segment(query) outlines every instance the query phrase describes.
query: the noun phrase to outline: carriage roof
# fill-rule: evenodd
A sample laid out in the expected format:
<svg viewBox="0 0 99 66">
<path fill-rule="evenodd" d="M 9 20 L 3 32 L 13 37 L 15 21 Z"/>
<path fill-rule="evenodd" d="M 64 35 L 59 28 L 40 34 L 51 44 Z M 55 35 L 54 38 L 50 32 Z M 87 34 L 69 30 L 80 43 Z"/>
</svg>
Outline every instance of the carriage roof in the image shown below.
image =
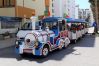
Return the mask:
<svg viewBox="0 0 99 66">
<path fill-rule="evenodd" d="M 61 17 L 49 17 L 42 20 L 42 22 L 46 23 L 47 22 L 52 23 L 50 22 L 55 22 L 62 21 L 64 19 Z"/>
<path fill-rule="evenodd" d="M 83 19 L 76 19 L 70 18 L 66 18 L 68 24 L 69 23 L 88 23 Z"/>
</svg>

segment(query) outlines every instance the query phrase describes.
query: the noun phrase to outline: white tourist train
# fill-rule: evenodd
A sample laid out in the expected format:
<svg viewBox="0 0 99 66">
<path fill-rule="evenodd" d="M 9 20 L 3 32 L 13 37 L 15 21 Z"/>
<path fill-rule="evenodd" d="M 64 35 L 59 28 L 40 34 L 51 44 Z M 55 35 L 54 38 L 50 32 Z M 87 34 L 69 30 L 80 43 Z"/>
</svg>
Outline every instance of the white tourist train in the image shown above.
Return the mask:
<svg viewBox="0 0 99 66">
<path fill-rule="evenodd" d="M 18 31 L 17 35 L 16 46 L 16 50 L 19 55 L 23 56 L 25 52 L 26 53 L 30 53 L 37 56 L 44 56 L 44 57 L 48 55 L 49 53 L 50 52 L 56 49 L 61 49 L 68 46 L 70 44 L 70 40 L 75 40 L 73 39 L 77 40 L 80 37 L 86 33 L 86 31 L 84 27 L 78 31 L 75 31 L 75 29 L 72 29 L 72 25 L 73 23 L 69 25 L 69 23 L 73 22 L 77 24 L 78 27 L 78 23 L 73 21 L 68 22 L 68 20 L 64 18 L 58 17 L 49 17 L 47 18 L 46 18 L 41 21 L 36 21 L 38 22 L 31 20 L 33 21 L 27 22 L 25 23 L 22 28 Z M 82 21 L 80 25 L 83 25 L 86 24 L 83 21 L 83 24 L 82 23 Z M 79 32 L 79 36 L 77 35 Z M 76 26 L 75 28 L 77 28 Z"/>
</svg>

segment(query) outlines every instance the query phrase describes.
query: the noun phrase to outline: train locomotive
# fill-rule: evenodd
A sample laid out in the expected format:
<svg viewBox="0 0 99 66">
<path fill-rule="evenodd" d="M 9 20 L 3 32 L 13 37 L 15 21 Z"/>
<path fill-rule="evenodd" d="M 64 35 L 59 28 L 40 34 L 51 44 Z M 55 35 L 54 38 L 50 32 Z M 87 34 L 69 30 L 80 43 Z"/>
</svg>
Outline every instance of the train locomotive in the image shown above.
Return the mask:
<svg viewBox="0 0 99 66">
<path fill-rule="evenodd" d="M 22 56 L 26 53 L 30 53 L 37 56 L 42 56 L 46 57 L 49 53 L 50 52 L 51 52 L 56 49 L 61 49 L 68 46 L 70 42 L 70 41 L 68 37 L 68 33 L 66 21 L 64 18 L 56 17 L 49 17 L 44 19 L 41 21 L 37 22 L 33 21 L 35 22 L 28 22 L 28 23 L 24 25 L 23 29 L 22 29 L 17 33 L 17 37 L 18 39 L 16 41 L 16 52 L 20 55 Z"/>
</svg>

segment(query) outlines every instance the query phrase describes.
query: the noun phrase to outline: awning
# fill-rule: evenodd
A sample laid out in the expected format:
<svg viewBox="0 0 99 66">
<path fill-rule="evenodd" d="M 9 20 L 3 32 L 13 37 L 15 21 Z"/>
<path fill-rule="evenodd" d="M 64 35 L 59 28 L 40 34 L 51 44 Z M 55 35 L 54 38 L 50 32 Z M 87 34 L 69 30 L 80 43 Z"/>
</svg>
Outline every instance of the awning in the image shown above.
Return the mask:
<svg viewBox="0 0 99 66">
<path fill-rule="evenodd" d="M 54 17 L 50 17 L 43 19 L 42 22 L 58 22 L 58 18 Z"/>
<path fill-rule="evenodd" d="M 4 16 L 0 16 L 0 21 L 3 22 L 22 22 L 22 18 L 20 17 L 10 17 Z"/>
<path fill-rule="evenodd" d="M 83 19 L 77 19 L 71 18 L 66 18 L 67 22 L 68 23 L 88 23 Z"/>
</svg>

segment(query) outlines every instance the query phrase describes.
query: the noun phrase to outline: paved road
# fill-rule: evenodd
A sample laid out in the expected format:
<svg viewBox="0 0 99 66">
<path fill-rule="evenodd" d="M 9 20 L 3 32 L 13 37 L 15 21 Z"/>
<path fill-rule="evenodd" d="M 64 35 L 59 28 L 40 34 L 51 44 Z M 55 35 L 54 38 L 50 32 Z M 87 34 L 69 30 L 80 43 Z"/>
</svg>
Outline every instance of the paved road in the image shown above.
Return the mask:
<svg viewBox="0 0 99 66">
<path fill-rule="evenodd" d="M 0 49 L 8 47 L 15 45 L 15 38 L 12 38 L 8 39 L 0 40 Z"/>
<path fill-rule="evenodd" d="M 19 57 L 16 53 L 15 55 L 14 49 L 14 46 L 8 48 L 0 49 L 0 66 L 99 66 L 99 51 L 98 53 L 99 47 L 99 37 L 96 37 L 96 38 L 93 36 L 87 36 L 81 40 L 78 41 L 77 44 L 73 44 L 69 45 L 67 49 L 64 49 L 60 51 L 55 51 L 51 53 L 50 54 L 47 58 L 45 58 L 35 57 L 31 55 L 27 55 L 27 56 L 23 58 Z"/>
</svg>

